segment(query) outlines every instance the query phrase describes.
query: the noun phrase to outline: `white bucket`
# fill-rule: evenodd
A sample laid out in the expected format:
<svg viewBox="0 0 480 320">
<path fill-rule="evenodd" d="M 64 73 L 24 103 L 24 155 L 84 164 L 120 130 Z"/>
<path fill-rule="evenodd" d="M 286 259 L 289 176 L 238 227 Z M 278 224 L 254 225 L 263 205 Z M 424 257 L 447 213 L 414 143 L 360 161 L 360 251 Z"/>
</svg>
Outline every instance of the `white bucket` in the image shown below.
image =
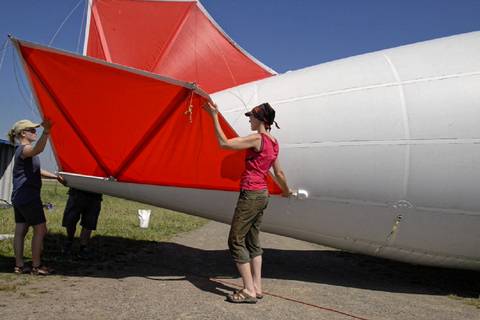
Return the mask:
<svg viewBox="0 0 480 320">
<path fill-rule="evenodd" d="M 151 212 L 151 210 L 149 209 L 139 209 L 138 212 L 138 216 L 140 224 L 140 228 L 148 228 L 149 220 Z"/>
</svg>

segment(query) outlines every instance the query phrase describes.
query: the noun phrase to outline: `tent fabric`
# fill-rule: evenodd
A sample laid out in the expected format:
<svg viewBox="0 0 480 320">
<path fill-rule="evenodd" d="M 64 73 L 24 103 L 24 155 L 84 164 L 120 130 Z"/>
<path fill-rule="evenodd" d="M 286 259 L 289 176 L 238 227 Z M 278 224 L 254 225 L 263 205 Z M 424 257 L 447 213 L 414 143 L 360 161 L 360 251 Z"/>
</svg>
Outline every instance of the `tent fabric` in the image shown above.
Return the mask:
<svg viewBox="0 0 480 320">
<path fill-rule="evenodd" d="M 15 151 L 15 147 L 6 140 L 0 139 L 0 208 L 4 207 L 4 203 L 11 204 L 11 195 L 13 188 L 12 180 L 13 170 L 13 160 Z"/>
<path fill-rule="evenodd" d="M 181 80 L 196 83 L 208 93 L 214 92 L 271 76 L 274 71 L 262 65 L 240 48 L 225 34 L 217 26 L 198 1 L 142 1 L 120 0 L 93 0 L 88 29 L 86 55 Z"/>
<path fill-rule="evenodd" d="M 53 121 L 54 125 L 51 136 L 58 163 L 63 171 L 115 179 L 124 182 L 222 190 L 238 190 L 240 176 L 244 168 L 244 152 L 222 150 L 218 145 L 210 116 L 202 107 L 209 97 L 200 90 L 192 89 L 190 84 L 166 79 L 141 71 L 137 71 L 90 58 L 67 53 L 24 42 L 17 42 L 17 46 L 24 60 L 24 65 L 43 115 Z M 228 138 L 238 136 L 224 119 L 220 117 L 221 124 Z M 270 181 L 272 194 L 280 190 Z"/>
</svg>

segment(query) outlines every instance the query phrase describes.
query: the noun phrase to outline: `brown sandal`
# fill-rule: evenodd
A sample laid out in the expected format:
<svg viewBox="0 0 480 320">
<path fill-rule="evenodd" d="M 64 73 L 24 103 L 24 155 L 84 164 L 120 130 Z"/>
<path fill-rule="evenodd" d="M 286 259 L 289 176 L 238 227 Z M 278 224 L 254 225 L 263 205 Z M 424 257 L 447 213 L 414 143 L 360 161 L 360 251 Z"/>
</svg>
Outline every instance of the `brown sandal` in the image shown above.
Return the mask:
<svg viewBox="0 0 480 320">
<path fill-rule="evenodd" d="M 30 273 L 31 271 L 29 267 L 24 265 L 25 266 L 15 266 L 14 269 L 14 273 L 17 274 L 23 274 Z"/>
<path fill-rule="evenodd" d="M 256 298 L 259 300 L 263 299 L 264 295 L 262 294 L 256 294 Z M 242 290 L 238 290 L 234 292 L 237 293 Z"/>
<path fill-rule="evenodd" d="M 55 272 L 54 271 L 54 270 L 43 265 L 41 265 L 37 267 L 32 267 L 32 269 L 31 274 L 34 275 L 44 275 L 42 276 L 50 275 Z"/>
<path fill-rule="evenodd" d="M 227 301 L 233 303 L 249 303 L 253 304 L 257 302 L 257 298 L 249 295 L 242 289 L 242 290 L 236 292 L 227 296 Z"/>
</svg>

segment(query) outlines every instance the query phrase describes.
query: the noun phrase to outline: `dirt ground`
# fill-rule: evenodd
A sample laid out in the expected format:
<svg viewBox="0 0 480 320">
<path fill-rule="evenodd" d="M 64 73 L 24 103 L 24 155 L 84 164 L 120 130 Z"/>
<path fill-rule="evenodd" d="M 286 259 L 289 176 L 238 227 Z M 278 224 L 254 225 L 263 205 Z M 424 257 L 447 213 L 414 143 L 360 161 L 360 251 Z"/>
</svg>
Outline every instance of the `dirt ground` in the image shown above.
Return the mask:
<svg viewBox="0 0 480 320">
<path fill-rule="evenodd" d="M 9 284 L 4 283 L 0 292 L 0 319 L 231 319 L 391 319 L 480 320 L 480 310 L 467 302 L 478 297 L 480 293 L 480 273 L 474 272 L 420 267 L 344 252 L 300 241 L 263 233 L 264 257 L 264 282 L 265 298 L 254 305 L 238 305 L 225 302 L 225 295 L 236 289 L 240 282 L 226 247 L 227 225 L 211 222 L 200 229 L 178 236 L 169 242 L 145 242 L 139 252 L 126 252 L 115 261 L 103 262 L 93 260 L 69 271 L 68 264 L 62 266 L 54 277 L 34 277 L 29 275 L 9 276 Z"/>
</svg>

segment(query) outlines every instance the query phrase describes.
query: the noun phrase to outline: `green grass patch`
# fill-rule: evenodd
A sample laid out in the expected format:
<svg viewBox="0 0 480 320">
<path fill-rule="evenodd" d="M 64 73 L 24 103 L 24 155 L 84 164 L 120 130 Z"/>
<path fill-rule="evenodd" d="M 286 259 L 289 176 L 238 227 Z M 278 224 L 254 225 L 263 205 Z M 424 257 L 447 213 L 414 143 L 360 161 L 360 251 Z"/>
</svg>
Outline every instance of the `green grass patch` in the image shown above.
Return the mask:
<svg viewBox="0 0 480 320">
<path fill-rule="evenodd" d="M 456 300 L 458 300 L 465 304 L 474 306 L 475 307 L 478 309 L 480 309 L 480 296 L 477 298 L 466 298 L 460 297 L 456 295 L 449 295 L 450 298 Z"/>
<path fill-rule="evenodd" d="M 104 195 L 102 207 L 97 227 L 89 246 L 95 251 L 95 263 L 106 265 L 127 260 L 132 260 L 139 252 L 151 250 L 159 242 L 167 240 L 180 233 L 190 231 L 204 225 L 208 220 L 148 205 Z M 45 240 L 43 260 L 58 269 L 69 270 L 82 270 L 86 266 L 92 265 L 92 262 L 81 261 L 75 258 L 62 256 L 62 249 L 66 236 L 65 228 L 61 226 L 64 208 L 68 197 L 67 188 L 56 182 L 45 182 L 42 189 L 42 199 L 44 203 L 51 202 L 54 206 L 52 210 L 45 210 L 47 220 L 48 234 Z M 14 290 L 15 285 L 9 286 L 11 274 L 14 264 L 13 240 L 9 239 L 0 242 L 0 290 Z M 0 209 L 0 234 L 12 234 L 15 228 L 13 209 Z M 149 228 L 145 229 L 140 229 L 137 209 L 151 209 Z M 33 232 L 30 228 L 25 241 L 25 248 L 24 255 L 28 261 L 31 257 L 31 240 Z M 78 249 L 78 236 L 82 227 L 78 226 L 74 251 Z"/>
</svg>

